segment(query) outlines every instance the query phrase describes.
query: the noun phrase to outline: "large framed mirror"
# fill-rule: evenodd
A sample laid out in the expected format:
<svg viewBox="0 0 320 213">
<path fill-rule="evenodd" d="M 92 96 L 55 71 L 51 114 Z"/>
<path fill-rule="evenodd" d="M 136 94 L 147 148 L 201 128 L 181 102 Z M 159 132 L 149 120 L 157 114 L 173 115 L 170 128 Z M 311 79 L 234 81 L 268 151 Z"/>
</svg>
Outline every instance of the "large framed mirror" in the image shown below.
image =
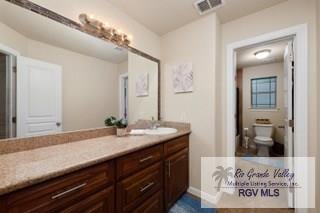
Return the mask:
<svg viewBox="0 0 320 213">
<path fill-rule="evenodd" d="M 129 46 L 120 46 L 113 42 L 109 42 L 94 35 L 83 31 L 76 22 L 30 2 L 16 0 L 14 1 L 1 1 L 0 6 L 0 132 L 0 139 L 16 137 L 26 137 L 51 134 L 59 132 L 104 127 L 106 118 L 112 116 L 127 119 L 129 124 L 141 119 L 159 119 L 160 111 L 160 60 Z"/>
</svg>

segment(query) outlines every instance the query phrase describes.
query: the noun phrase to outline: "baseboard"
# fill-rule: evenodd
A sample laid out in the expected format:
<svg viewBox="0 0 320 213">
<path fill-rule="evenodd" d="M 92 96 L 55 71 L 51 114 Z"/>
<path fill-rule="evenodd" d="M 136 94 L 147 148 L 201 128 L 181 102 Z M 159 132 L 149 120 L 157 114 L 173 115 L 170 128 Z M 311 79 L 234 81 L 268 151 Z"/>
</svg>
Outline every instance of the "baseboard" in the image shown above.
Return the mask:
<svg viewBox="0 0 320 213">
<path fill-rule="evenodd" d="M 187 191 L 189 193 L 196 197 L 198 197 L 198 198 L 203 200 L 206 203 L 217 203 L 219 201 L 222 194 L 223 193 L 216 193 L 218 194 L 214 196 L 204 192 L 200 192 L 202 191 L 194 187 L 192 187 L 190 186 Z"/>
<path fill-rule="evenodd" d="M 190 186 L 187 190 L 187 192 L 193 195 L 194 196 L 199 198 L 200 200 L 201 198 L 201 191 L 198 189 Z"/>
<path fill-rule="evenodd" d="M 307 213 L 310 211 L 307 209 L 295 209 L 295 213 Z"/>
</svg>

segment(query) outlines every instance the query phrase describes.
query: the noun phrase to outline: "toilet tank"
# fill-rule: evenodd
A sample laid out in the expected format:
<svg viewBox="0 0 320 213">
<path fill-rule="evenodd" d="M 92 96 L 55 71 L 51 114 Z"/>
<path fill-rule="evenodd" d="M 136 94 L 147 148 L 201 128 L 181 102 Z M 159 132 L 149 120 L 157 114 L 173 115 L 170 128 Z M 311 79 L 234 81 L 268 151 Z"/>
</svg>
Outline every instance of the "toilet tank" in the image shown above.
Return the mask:
<svg viewBox="0 0 320 213">
<path fill-rule="evenodd" d="M 256 135 L 257 136 L 267 137 L 271 138 L 273 133 L 273 125 L 271 124 L 255 124 L 257 123 L 253 124 L 253 128 Z"/>
</svg>

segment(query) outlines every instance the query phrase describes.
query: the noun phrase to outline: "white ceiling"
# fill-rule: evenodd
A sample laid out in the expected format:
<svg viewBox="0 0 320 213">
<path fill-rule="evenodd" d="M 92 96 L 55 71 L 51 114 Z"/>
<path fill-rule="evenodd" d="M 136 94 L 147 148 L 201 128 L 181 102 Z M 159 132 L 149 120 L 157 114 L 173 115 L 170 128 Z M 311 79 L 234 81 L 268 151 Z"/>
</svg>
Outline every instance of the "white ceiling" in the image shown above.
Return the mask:
<svg viewBox="0 0 320 213">
<path fill-rule="evenodd" d="M 268 44 L 265 44 L 257 46 L 246 48 L 241 49 L 237 51 L 237 68 L 241 68 L 260 65 L 265 64 L 280 62 L 284 61 L 284 55 L 285 49 L 288 44 L 289 40 L 283 40 L 281 41 L 276 41 L 272 43 Z M 263 50 L 265 49 L 270 49 L 271 53 L 269 57 L 265 59 L 260 60 L 256 58 L 254 54 L 259 51 Z"/>
<path fill-rule="evenodd" d="M 110 2 L 126 13 L 137 21 L 144 25 L 151 30 L 159 35 L 163 35 L 188 23 L 198 19 L 201 17 L 193 5 L 196 0 L 105 0 Z M 226 0 L 226 5 L 216 11 L 222 23 L 224 23 L 258 11 L 288 0 Z"/>
<path fill-rule="evenodd" d="M 34 40 L 46 43 L 58 47 L 70 50 L 74 52 L 108 61 L 114 63 L 121 63 L 127 59 L 127 51 L 125 50 L 120 51 L 115 45 L 94 37 L 73 29 L 62 24 L 53 21 L 47 18 L 22 8 L 5 1 L 0 1 L 0 22 L 1 22 L 28 38 Z"/>
</svg>

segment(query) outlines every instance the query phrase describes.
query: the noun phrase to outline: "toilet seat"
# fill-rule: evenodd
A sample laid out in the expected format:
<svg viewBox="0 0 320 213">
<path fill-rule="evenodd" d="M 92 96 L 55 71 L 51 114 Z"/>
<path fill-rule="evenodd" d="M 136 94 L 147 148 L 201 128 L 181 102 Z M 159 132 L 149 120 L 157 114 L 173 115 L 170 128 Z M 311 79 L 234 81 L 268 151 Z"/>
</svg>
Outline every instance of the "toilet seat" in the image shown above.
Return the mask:
<svg viewBox="0 0 320 213">
<path fill-rule="evenodd" d="M 267 145 L 272 146 L 273 144 L 273 139 L 268 137 L 257 136 L 254 138 L 254 142 L 258 144 L 265 145 Z"/>
</svg>

